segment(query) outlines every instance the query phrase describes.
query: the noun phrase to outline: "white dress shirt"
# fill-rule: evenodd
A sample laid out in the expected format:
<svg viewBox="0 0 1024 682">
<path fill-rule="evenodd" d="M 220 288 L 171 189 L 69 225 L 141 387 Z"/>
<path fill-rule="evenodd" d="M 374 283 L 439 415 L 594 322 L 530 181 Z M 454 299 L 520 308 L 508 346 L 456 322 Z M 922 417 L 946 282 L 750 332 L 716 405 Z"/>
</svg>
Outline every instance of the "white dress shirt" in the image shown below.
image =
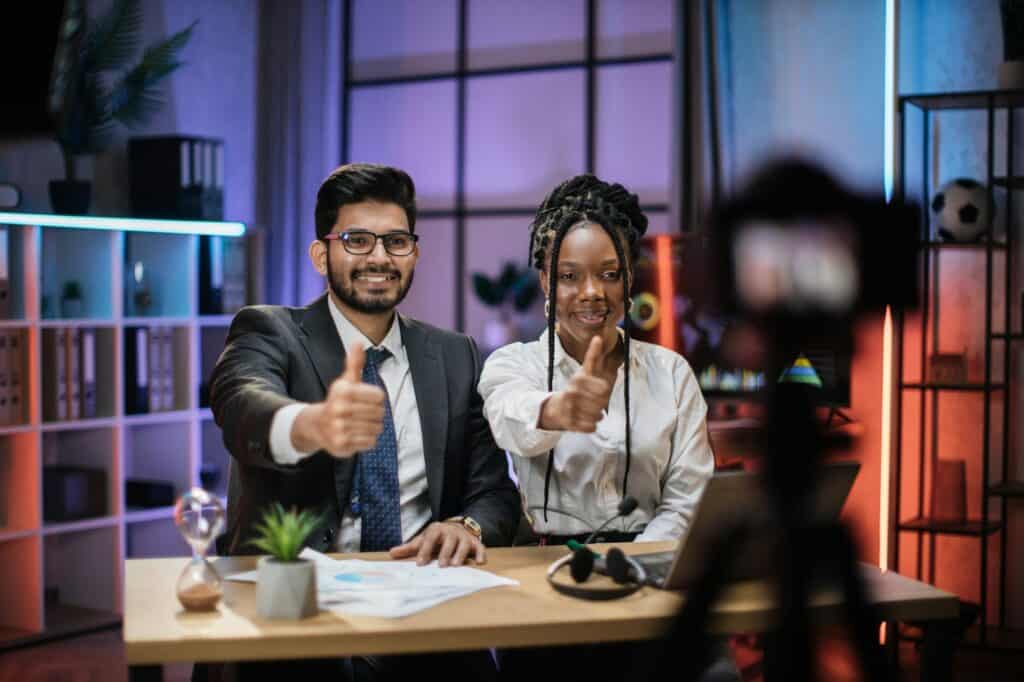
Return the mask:
<svg viewBox="0 0 1024 682">
<path fill-rule="evenodd" d="M 525 506 L 543 506 L 548 451 L 554 449 L 554 467 L 550 487 L 548 522 L 540 509 L 526 512 L 536 533 L 566 535 L 586 533 L 615 515 L 623 494 L 622 487 L 625 468 L 625 419 L 623 366 L 619 367 L 608 408 L 592 434 L 537 429 L 542 403 L 552 394 L 547 391 L 548 338 L 546 330 L 537 341 L 511 344 L 495 351 L 485 362 L 478 389 L 484 400 L 484 411 L 498 445 L 511 453 Z M 667 348 L 630 339 L 630 377 L 631 461 L 628 493 L 639 502 L 632 515 L 608 525 L 608 529 L 634 532 L 644 529 L 636 541 L 678 539 L 684 532 L 715 465 L 706 424 L 707 407 L 693 372 L 683 357 Z M 556 335 L 553 390 L 562 390 L 582 365 L 566 353 Z M 586 519 L 590 525 L 552 511 L 556 508 Z"/>
<path fill-rule="evenodd" d="M 367 348 L 385 348 L 392 354 L 379 364 L 378 371 L 387 392 L 392 412 L 398 449 L 398 468 L 401 523 L 403 541 L 408 541 L 428 523 L 432 516 L 429 499 L 420 418 L 408 359 L 401 336 L 401 328 L 396 314 L 389 330 L 382 342 L 377 347 L 343 315 L 329 296 L 329 310 L 343 344 L 348 349 L 357 341 Z M 292 465 L 314 453 L 296 451 L 291 442 L 291 429 L 295 419 L 307 403 L 295 403 L 279 409 L 272 419 L 270 434 L 270 449 L 274 460 L 280 464 Z M 344 509 L 337 545 L 338 552 L 359 552 L 361 539 L 361 519 L 353 514 L 350 506 Z"/>
</svg>

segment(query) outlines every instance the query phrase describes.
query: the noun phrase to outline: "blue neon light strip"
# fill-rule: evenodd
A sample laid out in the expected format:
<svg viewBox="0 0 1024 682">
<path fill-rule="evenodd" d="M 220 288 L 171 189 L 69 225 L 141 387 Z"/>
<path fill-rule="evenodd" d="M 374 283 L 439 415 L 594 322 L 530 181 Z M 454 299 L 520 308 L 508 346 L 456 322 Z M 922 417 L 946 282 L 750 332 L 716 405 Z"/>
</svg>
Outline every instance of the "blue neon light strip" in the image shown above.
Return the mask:
<svg viewBox="0 0 1024 682">
<path fill-rule="evenodd" d="M 883 187 L 886 200 L 891 200 L 894 189 L 895 161 L 895 130 L 898 54 L 898 0 L 885 0 L 884 89 L 884 152 Z"/>
<path fill-rule="evenodd" d="M 80 216 L 26 213 L 16 212 L 0 212 L 0 224 L 95 230 L 206 235 L 235 237 L 242 236 L 246 229 L 245 224 L 240 222 L 172 220 L 139 218 L 119 218 L 95 216 Z"/>
</svg>

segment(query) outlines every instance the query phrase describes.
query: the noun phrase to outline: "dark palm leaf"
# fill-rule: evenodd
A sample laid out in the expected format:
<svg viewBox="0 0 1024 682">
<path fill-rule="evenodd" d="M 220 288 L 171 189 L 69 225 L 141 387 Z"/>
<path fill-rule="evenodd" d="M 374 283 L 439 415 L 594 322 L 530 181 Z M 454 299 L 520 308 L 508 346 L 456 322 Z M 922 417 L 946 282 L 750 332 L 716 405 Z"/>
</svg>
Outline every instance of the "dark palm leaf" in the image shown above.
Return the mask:
<svg viewBox="0 0 1024 682">
<path fill-rule="evenodd" d="M 142 24 L 142 14 L 139 0 L 116 0 L 109 11 L 96 21 L 86 40 L 85 47 L 85 60 L 89 69 L 98 72 L 120 68 L 126 65 L 138 49 Z"/>
<path fill-rule="evenodd" d="M 514 285 L 519 276 L 519 272 L 517 266 L 511 262 L 506 262 L 504 265 L 498 281 L 501 288 L 507 291 Z"/>
<path fill-rule="evenodd" d="M 494 282 L 491 281 L 487 276 L 480 273 L 474 273 L 472 276 L 473 287 L 476 294 L 482 303 L 489 306 L 496 306 L 501 304 L 504 298 L 505 291 Z"/>
<path fill-rule="evenodd" d="M 198 20 L 161 42 L 152 45 L 146 49 L 139 66 L 154 72 L 164 70 L 173 65 L 164 75 L 181 65 L 177 61 L 177 56 L 180 51 L 188 42 L 194 29 L 198 22 Z"/>
<path fill-rule="evenodd" d="M 99 76 L 85 74 L 78 79 L 71 97 L 81 105 L 67 109 L 60 121 L 58 137 L 64 147 L 73 154 L 84 154 L 100 151 L 108 144 L 113 132 L 113 122 L 111 118 L 107 99 Z"/>
<path fill-rule="evenodd" d="M 188 41 L 196 22 L 163 41 L 147 48 L 140 62 L 127 73 L 111 92 L 111 117 L 129 127 L 135 127 L 144 124 L 163 104 L 158 86 L 161 81 L 181 66 L 183 62 L 177 61 L 177 54 Z"/>
<path fill-rule="evenodd" d="M 515 309 L 519 312 L 524 312 L 528 310 L 538 298 L 540 293 L 539 281 L 533 272 L 527 271 L 521 275 L 512 288 L 513 296 L 513 302 Z"/>
</svg>

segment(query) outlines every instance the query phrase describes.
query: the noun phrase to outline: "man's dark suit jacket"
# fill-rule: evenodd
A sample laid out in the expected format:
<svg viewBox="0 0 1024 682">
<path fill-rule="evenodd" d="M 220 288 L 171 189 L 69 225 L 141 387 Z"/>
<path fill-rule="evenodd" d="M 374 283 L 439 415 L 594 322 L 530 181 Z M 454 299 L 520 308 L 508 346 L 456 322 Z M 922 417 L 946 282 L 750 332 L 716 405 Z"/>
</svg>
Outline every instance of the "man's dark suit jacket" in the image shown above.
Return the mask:
<svg viewBox="0 0 1024 682">
<path fill-rule="evenodd" d="M 294 402 L 318 402 L 324 400 L 328 386 L 344 371 L 344 350 L 324 295 L 307 307 L 254 306 L 242 309 L 233 320 L 225 348 L 211 376 L 211 406 L 233 460 L 229 488 L 228 529 L 218 548 L 232 554 L 255 552 L 248 543 L 264 510 L 275 501 L 285 506 L 325 511 L 325 524 L 306 543 L 319 551 L 334 551 L 342 510 L 348 506 L 355 458 L 337 459 L 321 451 L 289 467 L 274 462 L 269 445 L 270 422 L 278 409 Z M 481 365 L 477 349 L 471 338 L 399 316 L 402 338 L 407 353 L 420 418 L 432 519 L 441 520 L 456 515 L 470 515 L 482 526 L 484 543 L 490 547 L 511 544 L 520 515 L 518 492 L 508 476 L 505 455 L 496 446 L 484 416 L 477 388 Z"/>
</svg>

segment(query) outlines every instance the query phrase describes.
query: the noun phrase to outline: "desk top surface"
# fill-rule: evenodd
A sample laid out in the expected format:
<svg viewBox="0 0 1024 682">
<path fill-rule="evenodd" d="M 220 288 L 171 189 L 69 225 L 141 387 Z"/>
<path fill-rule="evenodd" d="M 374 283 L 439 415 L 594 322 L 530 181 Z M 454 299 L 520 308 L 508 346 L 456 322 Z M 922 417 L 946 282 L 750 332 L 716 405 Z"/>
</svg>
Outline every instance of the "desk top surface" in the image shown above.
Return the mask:
<svg viewBox="0 0 1024 682">
<path fill-rule="evenodd" d="M 187 558 L 126 560 L 123 634 L 128 664 L 141 664 L 183 661 L 227 661 L 402 653 L 642 639 L 656 637 L 665 630 L 684 601 L 684 594 L 646 587 L 626 598 L 607 602 L 584 601 L 559 594 L 546 583 L 545 572 L 549 563 L 566 553 L 562 547 L 488 549 L 488 562 L 482 568 L 519 581 L 521 585 L 487 589 L 399 619 L 343 615 L 326 611 L 303 621 L 266 621 L 255 614 L 255 584 L 224 581 L 225 595 L 214 613 L 186 613 L 175 597 L 175 585 Z M 862 566 L 871 600 L 883 618 L 895 620 L 925 620 L 955 617 L 960 607 L 955 596 L 929 585 L 866 565 Z M 713 610 L 709 630 L 722 633 L 764 631 L 776 618 L 772 591 L 763 580 L 731 584 Z M 813 598 L 814 617 L 822 622 L 838 619 L 841 613 L 839 593 L 824 590 Z M 253 568 L 257 557 L 217 558 L 215 565 L 222 576 Z M 632 554 L 672 549 L 673 543 L 635 543 L 620 546 Z M 384 559 L 386 554 L 364 554 L 359 558 Z"/>
</svg>

